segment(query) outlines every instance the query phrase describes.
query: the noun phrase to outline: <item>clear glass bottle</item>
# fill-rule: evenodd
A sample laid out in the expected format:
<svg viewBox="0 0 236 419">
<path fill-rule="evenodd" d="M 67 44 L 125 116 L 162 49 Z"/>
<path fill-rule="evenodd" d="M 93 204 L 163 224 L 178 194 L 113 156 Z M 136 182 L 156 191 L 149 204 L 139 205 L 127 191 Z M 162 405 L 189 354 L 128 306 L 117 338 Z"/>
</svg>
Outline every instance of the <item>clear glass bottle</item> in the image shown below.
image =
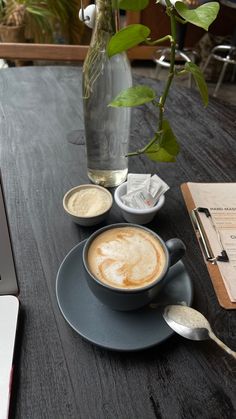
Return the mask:
<svg viewBox="0 0 236 419">
<path fill-rule="evenodd" d="M 96 19 L 90 46 L 83 68 L 83 93 L 84 115 L 87 155 L 88 178 L 94 183 L 109 187 L 116 186 L 126 180 L 128 169 L 128 159 L 126 155 L 128 151 L 131 109 L 129 108 L 116 108 L 108 107 L 108 105 L 117 95 L 122 90 L 132 86 L 132 80 L 130 64 L 125 53 L 118 54 L 109 59 L 106 52 L 107 43 L 116 30 L 116 20 L 115 11 L 113 8 L 114 0 L 96 0 Z"/>
</svg>

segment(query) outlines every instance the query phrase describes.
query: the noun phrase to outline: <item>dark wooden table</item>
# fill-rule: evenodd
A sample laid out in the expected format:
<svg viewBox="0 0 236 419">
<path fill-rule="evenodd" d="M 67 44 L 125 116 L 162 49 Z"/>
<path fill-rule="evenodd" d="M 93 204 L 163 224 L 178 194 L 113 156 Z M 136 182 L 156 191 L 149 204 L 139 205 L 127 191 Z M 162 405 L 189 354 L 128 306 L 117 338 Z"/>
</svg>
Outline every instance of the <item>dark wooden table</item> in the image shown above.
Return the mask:
<svg viewBox="0 0 236 419">
<path fill-rule="evenodd" d="M 20 289 L 21 313 L 12 413 L 13 418 L 30 419 L 80 419 L 115 419 L 236 418 L 236 362 L 209 341 L 201 342 L 188 341 L 176 335 L 160 345 L 148 351 L 135 353 L 117 353 L 100 349 L 85 341 L 68 326 L 58 308 L 55 292 L 55 279 L 60 263 L 69 250 L 78 242 L 88 237 L 95 228 L 82 228 L 72 223 L 63 211 L 62 200 L 64 193 L 73 186 L 87 182 L 81 94 L 81 69 L 73 67 L 39 67 L 1 70 L 0 75 L 0 163 L 5 190 Z M 204 110 L 196 92 L 175 87 L 171 92 L 166 112 L 183 149 L 176 164 L 154 164 L 143 158 L 130 159 L 129 170 L 133 172 L 158 173 L 171 187 L 166 200 L 166 204 L 149 227 L 166 239 L 177 235 L 188 245 L 184 262 L 194 284 L 194 306 L 207 316 L 216 334 L 236 351 L 236 312 L 220 308 L 193 232 L 180 190 L 180 183 L 187 181 L 208 181 L 223 182 L 236 181 L 236 128 L 235 124 L 236 110 L 212 100 L 208 108 Z M 148 105 L 133 111 L 131 150 L 143 145 L 155 126 L 153 111 Z M 119 209 L 114 206 L 106 223 L 122 222 Z M 146 82 L 160 91 L 160 82 L 138 78 L 139 83 Z"/>
</svg>

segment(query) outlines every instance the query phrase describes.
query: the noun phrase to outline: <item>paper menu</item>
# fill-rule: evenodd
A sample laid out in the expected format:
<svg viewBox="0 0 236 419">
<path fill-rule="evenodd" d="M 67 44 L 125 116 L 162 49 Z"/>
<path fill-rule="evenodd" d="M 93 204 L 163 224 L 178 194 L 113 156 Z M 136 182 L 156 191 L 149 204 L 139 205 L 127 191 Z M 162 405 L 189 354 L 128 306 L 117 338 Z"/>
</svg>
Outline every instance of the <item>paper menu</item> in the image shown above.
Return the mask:
<svg viewBox="0 0 236 419">
<path fill-rule="evenodd" d="M 236 302 L 236 183 L 188 183 L 188 187 L 190 191 L 196 207 L 201 207 L 208 208 L 211 215 L 211 219 L 203 213 L 199 213 L 200 218 L 210 243 L 212 251 L 215 257 L 221 254 L 222 248 L 227 252 L 229 258 L 229 262 L 217 262 L 224 284 L 230 299 L 232 302 Z"/>
</svg>

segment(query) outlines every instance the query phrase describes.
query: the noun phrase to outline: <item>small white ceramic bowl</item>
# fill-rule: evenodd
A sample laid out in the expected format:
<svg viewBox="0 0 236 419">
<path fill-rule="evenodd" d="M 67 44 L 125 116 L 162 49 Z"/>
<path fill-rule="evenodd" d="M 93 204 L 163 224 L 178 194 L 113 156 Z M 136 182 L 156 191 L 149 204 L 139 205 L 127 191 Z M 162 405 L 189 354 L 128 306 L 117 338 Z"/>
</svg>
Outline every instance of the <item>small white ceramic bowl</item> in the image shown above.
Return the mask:
<svg viewBox="0 0 236 419">
<path fill-rule="evenodd" d="M 143 225 L 149 223 L 154 217 L 161 207 L 164 205 L 165 199 L 164 195 L 162 195 L 154 207 L 145 209 L 139 209 L 131 208 L 126 205 L 122 202 L 121 197 L 126 194 L 127 188 L 127 181 L 116 188 L 114 196 L 116 204 L 118 205 L 121 210 L 123 216 L 126 221 L 131 223 Z"/>
<path fill-rule="evenodd" d="M 76 223 L 83 226 L 92 226 L 101 223 L 107 216 L 112 206 L 113 202 L 113 198 L 111 194 L 108 190 L 103 187 L 97 185 L 91 184 L 84 184 L 75 187 L 69 190 L 65 195 L 63 199 L 63 206 L 65 211 L 75 223 Z M 89 189 L 87 188 L 91 188 L 99 190 L 106 194 L 108 198 L 108 203 L 105 210 L 93 216 L 85 216 L 77 215 L 73 212 L 69 210 L 68 206 L 68 202 L 71 196 L 75 193 L 79 191 L 85 189 Z"/>
</svg>

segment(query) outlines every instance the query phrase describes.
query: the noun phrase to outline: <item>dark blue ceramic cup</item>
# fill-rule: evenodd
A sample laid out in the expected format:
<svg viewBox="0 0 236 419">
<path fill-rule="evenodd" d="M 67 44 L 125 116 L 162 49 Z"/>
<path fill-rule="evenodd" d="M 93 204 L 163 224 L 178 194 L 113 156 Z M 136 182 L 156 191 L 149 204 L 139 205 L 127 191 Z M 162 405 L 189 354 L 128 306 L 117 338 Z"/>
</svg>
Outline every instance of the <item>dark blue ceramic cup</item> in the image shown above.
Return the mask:
<svg viewBox="0 0 236 419">
<path fill-rule="evenodd" d="M 85 269 L 85 274 L 88 285 L 90 289 L 99 300 L 104 304 L 115 310 L 124 311 L 129 311 L 137 309 L 150 303 L 156 296 L 165 284 L 167 275 L 169 268 L 182 258 L 185 253 L 186 248 L 184 244 L 180 239 L 174 238 L 164 242 L 157 234 L 145 227 L 139 225 L 127 223 L 121 223 L 119 224 L 115 224 L 103 227 L 95 232 L 90 236 L 85 244 L 83 251 L 83 262 Z M 107 230 L 113 229 L 123 227 L 133 227 L 144 230 L 153 236 L 161 245 L 165 255 L 165 265 L 160 275 L 152 282 L 148 285 L 141 288 L 132 289 L 116 288 L 102 282 L 91 273 L 88 266 L 88 251 L 93 240 L 99 235 Z"/>
</svg>

